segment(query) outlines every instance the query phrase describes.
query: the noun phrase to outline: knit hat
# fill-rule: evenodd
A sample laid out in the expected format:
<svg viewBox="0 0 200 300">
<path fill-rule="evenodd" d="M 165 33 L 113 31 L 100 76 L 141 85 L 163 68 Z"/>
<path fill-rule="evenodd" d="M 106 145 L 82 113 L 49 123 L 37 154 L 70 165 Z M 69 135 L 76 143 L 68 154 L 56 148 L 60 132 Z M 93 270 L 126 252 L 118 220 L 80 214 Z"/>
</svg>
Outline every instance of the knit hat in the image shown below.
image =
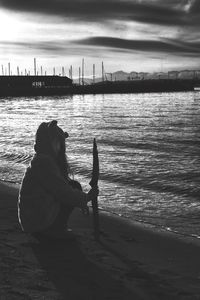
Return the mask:
<svg viewBox="0 0 200 300">
<path fill-rule="evenodd" d="M 57 122 L 58 121 L 54 120 L 49 122 L 44 122 L 40 124 L 36 133 L 35 143 L 34 148 L 37 154 L 38 153 L 47 153 L 45 154 L 52 152 L 52 148 L 51 143 L 54 139 L 58 138 L 61 142 L 64 142 L 65 138 L 67 138 L 69 137 L 68 133 L 63 131 L 58 125 L 57 127 Z"/>
</svg>

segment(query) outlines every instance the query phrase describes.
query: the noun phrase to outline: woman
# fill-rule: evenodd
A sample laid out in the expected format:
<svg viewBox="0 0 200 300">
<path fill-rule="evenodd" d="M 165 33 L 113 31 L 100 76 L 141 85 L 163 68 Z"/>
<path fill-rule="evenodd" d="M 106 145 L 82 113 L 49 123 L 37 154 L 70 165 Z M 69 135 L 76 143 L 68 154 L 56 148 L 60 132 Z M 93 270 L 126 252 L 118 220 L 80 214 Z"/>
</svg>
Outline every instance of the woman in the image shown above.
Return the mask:
<svg viewBox="0 0 200 300">
<path fill-rule="evenodd" d="M 69 230 L 66 230 L 68 219 L 74 207 L 78 207 L 84 210 L 87 209 L 87 203 L 98 195 L 98 189 L 91 189 L 88 194 L 83 192 L 79 183 L 70 179 L 69 176 L 69 168 L 66 157 L 65 150 L 65 140 L 68 136 L 68 133 L 63 131 L 60 127 L 57 126 L 57 121 L 53 120 L 54 121 L 41 123 L 37 131 L 34 148 L 36 152 L 30 164 L 25 173 L 20 189 L 18 205 L 18 211 L 19 221 L 23 231 L 31 233 L 37 236 L 47 236 L 53 238 L 71 238 L 72 235 Z"/>
</svg>

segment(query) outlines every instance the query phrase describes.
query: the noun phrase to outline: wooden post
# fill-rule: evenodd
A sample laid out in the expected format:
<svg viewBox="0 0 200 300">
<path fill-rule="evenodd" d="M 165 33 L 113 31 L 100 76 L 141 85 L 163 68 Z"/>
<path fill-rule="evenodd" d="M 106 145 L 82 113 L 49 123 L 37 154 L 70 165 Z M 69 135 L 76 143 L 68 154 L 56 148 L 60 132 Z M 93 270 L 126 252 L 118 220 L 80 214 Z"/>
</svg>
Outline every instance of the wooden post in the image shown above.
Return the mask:
<svg viewBox="0 0 200 300">
<path fill-rule="evenodd" d="M 102 61 L 102 82 L 104 82 L 104 63 Z"/>
<path fill-rule="evenodd" d="M 36 58 L 34 58 L 34 75 L 36 76 L 37 71 L 35 70 L 37 69 L 36 62 Z"/>
<path fill-rule="evenodd" d="M 82 59 L 82 85 L 84 85 L 84 59 Z"/>
<path fill-rule="evenodd" d="M 8 75 L 10 76 L 11 75 L 10 62 L 8 64 Z"/>
<path fill-rule="evenodd" d="M 95 82 L 95 64 L 93 64 L 93 85 Z"/>
<path fill-rule="evenodd" d="M 72 64 L 70 68 L 71 69 L 70 74 L 71 72 L 71 80 L 73 80 L 73 73 Z"/>
<path fill-rule="evenodd" d="M 79 66 L 79 85 L 81 85 L 81 68 Z"/>
<path fill-rule="evenodd" d="M 97 147 L 96 140 L 94 137 L 93 146 L 93 165 L 92 178 L 89 184 L 92 188 L 94 187 L 98 187 L 99 171 L 99 163 L 98 152 Z M 94 236 L 96 241 L 99 241 L 100 236 L 99 221 L 98 202 L 98 197 L 97 197 L 93 199 L 92 200 L 93 215 L 94 229 Z"/>
</svg>

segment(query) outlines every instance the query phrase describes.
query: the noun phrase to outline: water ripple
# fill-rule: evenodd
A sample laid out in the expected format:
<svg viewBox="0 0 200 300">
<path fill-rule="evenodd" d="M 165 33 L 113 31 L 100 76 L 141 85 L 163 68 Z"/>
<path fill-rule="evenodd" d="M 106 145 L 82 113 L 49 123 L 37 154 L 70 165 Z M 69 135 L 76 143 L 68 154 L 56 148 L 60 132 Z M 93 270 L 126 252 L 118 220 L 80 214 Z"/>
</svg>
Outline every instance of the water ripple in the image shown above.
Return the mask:
<svg viewBox="0 0 200 300">
<path fill-rule="evenodd" d="M 74 174 L 87 190 L 91 178 L 92 166 L 92 150 L 93 138 L 97 138 L 100 164 L 100 205 L 105 208 L 128 217 L 170 228 L 177 231 L 198 236 L 200 231 L 200 217 L 198 221 L 200 209 L 199 197 L 200 191 L 200 161 L 199 157 L 200 149 L 200 93 L 169 93 L 114 95 L 96 95 L 52 97 L 14 98 L 0 99 L 0 109 L 1 113 L 0 126 L 0 167 L 1 179 L 10 180 L 20 182 L 25 169 L 28 165 L 33 154 L 33 148 L 36 129 L 42 121 L 57 119 L 60 126 L 69 132 L 70 137 L 66 142 L 67 154 Z"/>
</svg>

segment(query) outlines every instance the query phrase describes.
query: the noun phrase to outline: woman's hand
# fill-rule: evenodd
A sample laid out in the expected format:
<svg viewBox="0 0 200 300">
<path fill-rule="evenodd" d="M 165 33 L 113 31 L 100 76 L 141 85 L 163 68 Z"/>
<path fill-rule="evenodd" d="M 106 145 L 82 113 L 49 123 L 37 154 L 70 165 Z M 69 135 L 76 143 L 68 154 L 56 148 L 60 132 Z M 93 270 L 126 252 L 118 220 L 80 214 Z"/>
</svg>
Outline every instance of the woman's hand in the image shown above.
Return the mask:
<svg viewBox="0 0 200 300">
<path fill-rule="evenodd" d="M 88 193 L 87 196 L 87 202 L 91 201 L 99 195 L 99 191 L 98 186 L 93 187 Z"/>
</svg>

